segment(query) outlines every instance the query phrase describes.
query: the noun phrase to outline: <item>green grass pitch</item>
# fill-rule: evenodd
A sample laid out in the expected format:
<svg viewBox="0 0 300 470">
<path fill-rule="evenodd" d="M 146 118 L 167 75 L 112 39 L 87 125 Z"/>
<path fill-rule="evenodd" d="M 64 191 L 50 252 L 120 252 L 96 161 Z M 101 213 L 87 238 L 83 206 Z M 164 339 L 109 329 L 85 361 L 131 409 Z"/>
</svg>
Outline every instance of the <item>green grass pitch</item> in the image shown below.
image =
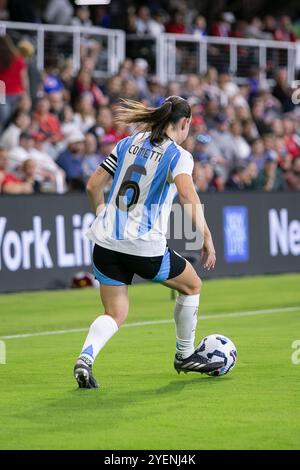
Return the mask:
<svg viewBox="0 0 300 470">
<path fill-rule="evenodd" d="M 0 366 L 0 449 L 278 449 L 295 449 L 300 447 L 300 366 L 292 363 L 292 342 L 300 338 L 300 274 L 262 277 L 216 280 L 204 283 L 197 332 L 197 341 L 205 335 L 220 332 L 233 340 L 238 350 L 238 362 L 232 372 L 223 378 L 212 378 L 194 373 L 177 375 L 173 368 L 175 329 L 171 322 L 134 326 L 121 329 L 103 350 L 95 364 L 95 375 L 101 384 L 100 390 L 78 390 L 72 376 L 73 364 L 85 337 L 85 331 L 7 339 L 2 337 L 19 334 L 86 328 L 101 311 L 97 289 L 0 295 L 0 336 L 6 345 L 7 363 Z M 171 320 L 173 307 L 169 291 L 161 286 L 145 284 L 132 287 L 130 291 L 131 305 L 128 323 Z M 256 315 L 224 316 L 223 313 L 255 311 Z M 272 310 L 267 313 L 257 312 L 265 309 Z"/>
</svg>

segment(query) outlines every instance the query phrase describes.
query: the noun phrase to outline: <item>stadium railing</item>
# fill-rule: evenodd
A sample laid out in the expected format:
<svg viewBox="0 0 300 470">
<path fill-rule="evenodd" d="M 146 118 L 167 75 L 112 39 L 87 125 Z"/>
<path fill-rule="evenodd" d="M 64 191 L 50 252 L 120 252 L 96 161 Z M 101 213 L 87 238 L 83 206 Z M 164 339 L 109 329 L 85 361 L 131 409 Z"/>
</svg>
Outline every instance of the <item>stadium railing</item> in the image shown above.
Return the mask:
<svg viewBox="0 0 300 470">
<path fill-rule="evenodd" d="M 288 77 L 289 84 L 294 80 L 296 69 L 300 68 L 300 42 L 296 43 L 266 40 L 214 37 L 198 37 L 188 34 L 172 34 L 166 33 L 157 37 L 146 35 L 142 36 L 134 34 L 126 35 L 126 49 L 135 57 L 143 57 L 148 60 L 151 71 L 157 75 L 164 83 L 174 80 L 179 80 L 189 73 L 206 73 L 208 66 L 214 66 L 219 70 L 227 70 L 235 76 L 238 83 L 243 83 L 251 74 L 254 67 L 259 70 L 260 78 L 272 81 L 278 67 L 287 67 Z"/>
<path fill-rule="evenodd" d="M 0 21 L 0 36 L 9 33 L 15 41 L 26 38 L 33 42 L 36 48 L 36 58 L 38 70 L 43 70 L 46 63 L 51 63 L 51 59 L 58 60 L 72 57 L 74 73 L 78 71 L 80 67 L 81 47 L 90 47 L 98 43 L 99 50 L 97 54 L 98 58 L 95 71 L 95 77 L 106 78 L 118 72 L 119 66 L 124 60 L 126 56 L 134 58 L 143 57 L 149 62 L 150 72 L 154 74 L 164 83 L 174 80 L 181 80 L 189 73 L 205 73 L 209 66 L 215 66 L 219 70 L 227 70 L 235 76 L 238 83 L 243 83 L 253 72 L 254 67 L 259 70 L 260 78 L 273 81 L 276 71 L 280 67 L 286 67 L 288 72 L 288 80 L 290 84 L 294 80 L 296 70 L 300 68 L 300 41 L 295 43 L 270 40 L 214 37 L 199 37 L 189 34 L 172 34 L 166 33 L 156 36 L 130 34 L 126 36 L 124 31 L 94 27 L 86 27 Z"/>
<path fill-rule="evenodd" d="M 28 39 L 33 43 L 36 49 L 36 61 L 38 70 L 42 71 L 47 63 L 55 62 L 60 59 L 71 58 L 73 65 L 73 71 L 76 72 L 80 69 L 81 55 L 81 48 L 85 46 L 90 48 L 97 44 L 99 49 L 97 54 L 98 58 L 95 71 L 95 77 L 106 78 L 118 72 L 120 64 L 125 60 L 125 35 L 124 31 L 94 27 L 87 27 L 56 25 L 43 24 L 0 21 L 0 35 L 4 35 L 7 33 L 16 41 L 23 39 Z"/>
</svg>

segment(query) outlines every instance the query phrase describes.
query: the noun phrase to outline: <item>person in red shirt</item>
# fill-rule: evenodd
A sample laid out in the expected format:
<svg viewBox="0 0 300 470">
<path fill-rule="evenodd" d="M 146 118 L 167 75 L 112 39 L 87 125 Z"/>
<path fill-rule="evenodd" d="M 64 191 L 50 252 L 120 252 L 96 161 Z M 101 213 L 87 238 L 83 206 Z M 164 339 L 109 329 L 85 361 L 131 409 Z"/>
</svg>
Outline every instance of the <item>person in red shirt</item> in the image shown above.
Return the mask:
<svg viewBox="0 0 300 470">
<path fill-rule="evenodd" d="M 49 101 L 47 97 L 42 97 L 37 100 L 35 110 L 33 117 L 35 122 L 41 131 L 48 136 L 53 144 L 57 143 L 63 139 L 63 135 L 61 129 L 60 123 L 58 119 L 54 114 L 50 113 L 50 105 Z"/>
<path fill-rule="evenodd" d="M 0 89 L 0 131 L 3 127 L 15 110 L 17 105 L 18 100 L 27 90 L 28 86 L 27 65 L 10 38 L 8 35 L 0 37 L 0 83 L 3 82 L 2 89 Z"/>
<path fill-rule="evenodd" d="M 26 181 L 23 181 L 13 174 L 6 171 L 7 166 L 7 162 L 8 158 L 6 149 L 0 148 L 0 193 L 7 194 L 29 194 L 33 192 L 33 188 L 32 184 Z"/>
<path fill-rule="evenodd" d="M 287 152 L 294 158 L 296 158 L 300 156 L 300 140 L 297 134 L 296 133 L 295 123 L 292 119 L 286 118 L 283 119 L 284 137 L 284 142 L 286 146 Z"/>
<path fill-rule="evenodd" d="M 166 28 L 166 32 L 171 33 L 178 34 L 182 34 L 186 33 L 186 28 L 184 22 L 184 17 L 178 10 L 174 15 L 171 20 L 167 25 Z"/>
<path fill-rule="evenodd" d="M 274 34 L 274 39 L 279 41 L 283 41 L 296 42 L 296 37 L 292 30 L 292 25 L 290 17 L 287 15 L 282 15 L 280 18 L 278 28 L 275 29 Z"/>
</svg>

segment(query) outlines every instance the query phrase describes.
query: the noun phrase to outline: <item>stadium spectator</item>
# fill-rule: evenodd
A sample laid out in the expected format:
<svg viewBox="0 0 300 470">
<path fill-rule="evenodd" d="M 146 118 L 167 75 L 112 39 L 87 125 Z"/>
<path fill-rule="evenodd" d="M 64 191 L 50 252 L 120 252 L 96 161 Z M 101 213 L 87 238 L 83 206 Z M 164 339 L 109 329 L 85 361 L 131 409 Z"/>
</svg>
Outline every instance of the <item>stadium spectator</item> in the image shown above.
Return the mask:
<svg viewBox="0 0 300 470">
<path fill-rule="evenodd" d="M 67 149 L 62 152 L 57 158 L 56 163 L 65 171 L 67 184 L 70 190 L 85 190 L 85 186 L 83 169 L 82 165 L 84 156 L 84 144 L 85 140 L 84 135 L 80 132 L 76 133 L 73 133 L 68 137 L 67 142 Z"/>
<path fill-rule="evenodd" d="M 41 186 L 40 182 L 37 177 L 37 168 L 36 163 L 33 159 L 28 159 L 23 162 L 23 163 L 21 167 L 21 178 L 23 182 L 27 183 L 31 186 L 32 190 L 32 193 L 40 193 L 41 191 Z"/>
<path fill-rule="evenodd" d="M 62 132 L 65 137 L 69 136 L 72 132 L 76 132 L 80 131 L 75 118 L 75 114 L 71 105 L 65 105 L 63 109 L 63 111 L 61 121 L 61 128 Z"/>
<path fill-rule="evenodd" d="M 194 36 L 199 37 L 203 37 L 207 36 L 207 28 L 206 19 L 202 16 L 200 15 L 196 17 L 193 24 L 191 32 Z"/>
<path fill-rule="evenodd" d="M 0 20 L 3 21 L 7 21 L 9 18 L 9 13 L 7 8 L 8 4 L 7 6 L 8 1 L 6 0 L 0 0 Z"/>
<path fill-rule="evenodd" d="M 116 135 L 116 130 L 114 126 L 113 115 L 111 110 L 110 107 L 106 106 L 101 106 L 98 110 L 96 118 L 96 122 L 94 126 L 91 127 L 89 131 L 95 134 L 95 135 L 98 139 L 100 138 L 105 134 L 111 134 Z"/>
<path fill-rule="evenodd" d="M 46 187 L 47 191 L 61 193 L 65 192 L 65 176 L 63 171 L 58 167 L 49 154 L 47 154 L 45 144 L 48 138 L 42 133 L 38 133 L 32 134 L 24 132 L 20 135 L 19 144 L 11 149 L 8 155 L 8 169 L 17 174 L 21 169 L 24 162 L 29 159 L 34 161 L 36 165 L 36 169 L 39 180 L 43 188 Z"/>
<path fill-rule="evenodd" d="M 24 161 L 30 157 L 30 152 L 34 147 L 34 142 L 33 135 L 29 132 L 22 132 L 20 135 L 18 145 L 14 147 L 13 146 L 9 152 L 8 166 L 11 171 L 15 171 L 19 169 Z"/>
<path fill-rule="evenodd" d="M 238 157 L 236 148 L 234 144 L 233 138 L 231 134 L 228 130 L 228 125 L 229 125 L 227 116 L 224 114 L 219 114 L 215 120 L 216 128 L 211 131 L 211 136 L 222 157 L 222 158 L 218 163 L 220 176 L 226 181 L 228 177 L 230 172 L 234 165 Z"/>
<path fill-rule="evenodd" d="M 211 33 L 213 36 L 224 37 L 229 37 L 231 32 L 232 25 L 235 21 L 235 16 L 230 12 L 225 12 L 220 15 L 218 20 L 212 25 Z"/>
<path fill-rule="evenodd" d="M 75 26 L 90 27 L 92 26 L 92 22 L 90 18 L 90 10 L 88 6 L 84 5 L 80 6 L 78 6 L 75 11 L 75 16 L 71 19 L 71 24 Z"/>
<path fill-rule="evenodd" d="M 173 14 L 170 21 L 166 26 L 166 32 L 176 34 L 184 34 L 187 32 L 184 19 L 184 15 L 178 10 Z"/>
<path fill-rule="evenodd" d="M 276 83 L 273 89 L 272 93 L 280 102 L 282 106 L 282 110 L 284 113 L 294 111 L 294 104 L 291 98 L 292 92 L 293 91 L 290 87 L 288 83 L 287 74 L 287 70 L 284 68 L 280 68 L 276 75 Z"/>
<path fill-rule="evenodd" d="M 290 17 L 287 15 L 282 15 L 279 20 L 279 24 L 277 28 L 275 29 L 274 34 L 274 39 L 280 41 L 287 41 L 294 42 L 296 41 L 296 37 L 293 31 L 292 30 L 292 25 Z"/>
<path fill-rule="evenodd" d="M 160 34 L 164 31 L 164 27 L 162 23 L 158 21 L 151 17 L 150 9 L 144 5 L 138 9 L 136 16 L 132 16 L 131 32 L 142 35 L 146 34 L 156 36 Z"/>
<path fill-rule="evenodd" d="M 262 190 L 268 192 L 278 191 L 282 190 L 286 188 L 285 183 L 283 176 L 282 170 L 278 167 L 276 157 L 269 155 L 265 160 L 264 164 L 264 168 L 260 171 L 254 184 L 255 189 Z"/>
<path fill-rule="evenodd" d="M 243 190 L 244 188 L 244 183 L 246 170 L 246 166 L 241 164 L 233 168 L 230 174 L 230 176 L 226 183 L 226 189 L 232 191 L 236 191 Z"/>
<path fill-rule="evenodd" d="M 7 35 L 5 36 L 0 36 L 0 81 L 4 83 L 5 89 L 5 103 L 0 105 L 0 131 L 16 109 L 18 100 L 21 95 L 27 91 L 28 85 L 27 67 L 23 58 L 14 44 L 10 37 Z"/>
<path fill-rule="evenodd" d="M 0 145 L 9 151 L 10 150 L 15 147 L 18 146 L 21 134 L 29 129 L 31 122 L 30 115 L 22 111 L 16 111 L 14 115 L 11 120 L 11 122 L 3 133 L 0 141 Z"/>
<path fill-rule="evenodd" d="M 84 66 L 80 70 L 76 79 L 75 79 L 72 91 L 73 105 L 77 99 L 83 94 L 88 92 L 92 95 L 93 99 L 93 105 L 98 106 L 102 104 L 107 104 L 107 98 L 103 94 L 101 90 L 97 84 L 94 80 L 92 76 L 93 69 L 95 64 L 86 61 Z"/>
<path fill-rule="evenodd" d="M 112 152 L 118 141 L 119 140 L 117 136 L 113 134 L 105 134 L 100 140 L 99 157 L 100 161 L 102 161 L 109 156 Z"/>
<path fill-rule="evenodd" d="M 153 65 L 150 53 L 132 54 L 133 59 L 127 57 L 116 74 L 107 79 L 97 79 L 94 70 L 101 70 L 101 62 L 105 57 L 105 46 L 99 45 L 101 61 L 90 48 L 82 53 L 80 70 L 74 78 L 73 66 L 66 43 L 60 50 L 59 60 L 47 61 L 46 72 L 39 74 L 37 92 L 32 94 L 35 102 L 32 110 L 32 101 L 27 93 L 22 93 L 15 101 L 15 113 L 9 119 L 0 137 L 0 145 L 5 146 L 13 156 L 9 160 L 8 169 L 15 153 L 20 159 L 13 169 L 17 172 L 25 158 L 34 160 L 42 191 L 47 190 L 64 191 L 64 172 L 54 161 L 58 158 L 61 162 L 63 153 L 75 154 L 75 164 L 71 157 L 66 160 L 72 168 L 82 167 L 73 181 L 68 175 L 69 189 L 81 187 L 86 176 L 118 141 L 129 134 L 126 125 L 115 124 L 113 120 L 114 109 L 120 98 L 129 98 L 144 102 L 148 106 L 158 107 L 168 95 L 180 95 L 187 98 L 193 113 L 189 137 L 183 145 L 193 155 L 197 168 L 196 173 L 200 190 L 221 190 L 235 187 L 239 189 L 275 188 L 260 181 L 271 181 L 273 159 L 276 163 L 276 178 L 280 180 L 280 174 L 287 181 L 295 179 L 294 162 L 300 155 L 300 126 L 298 122 L 299 111 L 291 101 L 291 91 L 285 66 L 277 69 L 275 86 L 271 88 L 268 82 L 262 78 L 264 72 L 256 66 L 251 48 L 238 48 L 238 67 L 247 80 L 240 85 L 222 64 L 230 51 L 226 46 L 208 46 L 208 63 L 215 63 L 217 67 L 208 66 L 207 74 L 188 73 L 181 79 L 162 84 L 156 76 L 151 75 Z M 174 26 L 173 33 L 187 31 L 201 37 L 207 34 L 206 20 L 198 9 L 186 8 L 186 2 L 172 1 L 172 9 L 164 3 L 168 13 L 161 11 L 155 2 L 150 8 L 142 4 L 136 11 L 134 6 L 127 8 L 132 17 L 132 32 L 137 32 L 137 23 L 140 34 L 149 34 L 150 25 L 157 30 L 156 37 L 168 25 Z M 215 35 L 222 37 L 251 37 L 261 39 L 286 37 L 293 41 L 291 19 L 283 15 L 278 18 L 269 14 L 261 21 L 258 17 L 250 18 L 247 24 L 229 12 L 223 12 L 215 23 L 208 22 L 210 34 L 215 27 Z M 76 9 L 76 17 L 72 23 L 91 25 L 90 17 L 97 21 L 96 10 L 85 7 Z M 188 70 L 190 57 L 186 57 L 185 48 L 177 48 L 177 67 L 183 66 Z M 72 151 L 72 136 L 86 134 L 85 144 L 80 151 Z M 17 44 L 24 57 L 34 48 L 21 42 Z M 270 57 L 271 62 L 281 58 L 281 51 L 275 51 Z M 109 7 L 99 7 L 113 20 Z M 205 174 L 211 175 L 211 169 L 213 173 L 212 182 L 206 180 Z M 30 144 L 29 149 L 23 148 L 26 137 Z M 56 52 L 55 37 L 50 47 Z M 292 189 L 298 184 L 286 185 Z M 22 133 L 22 144 L 18 143 Z M 58 0 L 51 4 L 62 3 Z"/>
<path fill-rule="evenodd" d="M 202 192 L 212 192 L 216 191 L 214 183 L 214 171 L 212 166 L 208 160 L 203 159 L 202 161 L 195 163 L 193 173 L 193 178 L 196 190 Z"/>
<path fill-rule="evenodd" d="M 148 80 L 147 86 L 148 85 L 147 89 L 145 93 L 145 97 L 148 102 L 149 106 L 155 107 L 159 107 L 163 103 L 164 99 L 162 87 L 157 77 L 153 77 Z"/>
<path fill-rule="evenodd" d="M 286 118 L 285 117 L 282 121 L 284 137 L 284 141 L 286 148 L 287 152 L 293 157 L 297 157 L 300 156 L 300 137 L 296 132 L 296 128 L 295 123 L 292 119 Z"/>
<path fill-rule="evenodd" d="M 35 47 L 30 41 L 25 39 L 18 42 L 17 47 L 26 64 L 27 68 L 28 82 L 28 91 L 31 101 L 35 99 L 37 95 L 41 81 L 40 74 L 37 67 L 37 63 L 35 55 Z"/>
<path fill-rule="evenodd" d="M 32 102 L 31 98 L 28 94 L 24 94 L 20 96 L 17 103 L 16 112 L 19 111 L 21 111 L 28 114 L 31 114 L 32 110 Z"/>
<path fill-rule="evenodd" d="M 250 20 L 246 29 L 245 33 L 245 37 L 249 38 L 266 40 L 268 39 L 272 39 L 272 34 L 263 31 L 263 23 L 261 19 L 257 16 L 256 16 L 251 19 Z"/>
<path fill-rule="evenodd" d="M 286 172 L 284 175 L 284 177 L 287 187 L 291 190 L 296 191 L 300 191 L 300 157 L 297 157 L 293 160 L 291 170 Z"/>
<path fill-rule="evenodd" d="M 54 114 L 50 112 L 50 103 L 48 98 L 45 96 L 38 99 L 36 103 L 35 110 L 33 114 L 33 119 L 39 129 L 49 137 L 52 144 L 55 144 L 61 141 L 63 137 L 61 130 L 60 123 L 58 119 Z"/>
<path fill-rule="evenodd" d="M 258 98 L 257 98 L 253 101 L 252 108 L 252 115 L 253 121 L 260 135 L 263 135 L 270 132 L 271 131 L 271 127 L 270 126 L 266 121 L 266 116 L 264 104 L 262 100 Z"/>
<path fill-rule="evenodd" d="M 99 154 L 97 150 L 97 139 L 93 133 L 87 133 L 85 137 L 85 141 L 84 156 L 82 165 L 83 171 L 83 176 L 86 181 L 89 178 L 103 160 Z"/>
<path fill-rule="evenodd" d="M 80 131 L 84 133 L 88 131 L 92 127 L 95 125 L 95 110 L 93 104 L 93 97 L 90 92 L 85 92 L 87 93 L 82 94 L 79 99 L 76 107 L 78 111 L 74 115 L 74 121 L 77 126 L 80 130 Z"/>
<path fill-rule="evenodd" d="M 28 194 L 32 193 L 33 189 L 31 184 L 27 182 L 24 182 L 14 174 L 9 172 L 7 168 L 8 159 L 7 150 L 0 147 L 0 194 Z"/>
<path fill-rule="evenodd" d="M 265 149 L 263 140 L 261 138 L 257 138 L 252 142 L 251 149 L 250 160 L 255 163 L 256 166 L 258 171 L 262 170 L 264 166 L 265 160 Z"/>
<path fill-rule="evenodd" d="M 207 148 L 208 148 L 208 144 L 211 143 L 212 139 L 210 135 L 201 134 L 197 134 L 195 144 L 193 138 L 193 147 L 194 147 L 191 153 L 192 153 L 195 161 L 209 161 L 211 157 Z"/>
<path fill-rule="evenodd" d="M 250 146 L 242 135 L 242 126 L 240 122 L 241 121 L 233 121 L 230 126 L 230 130 L 232 135 L 233 143 L 236 149 L 237 159 L 240 160 L 244 160 L 246 159 L 250 156 L 251 150 Z"/>
<path fill-rule="evenodd" d="M 276 20 L 274 16 L 270 15 L 266 15 L 263 19 L 263 32 L 267 33 L 269 35 L 268 39 L 273 39 L 275 34 L 276 26 Z"/>
<path fill-rule="evenodd" d="M 68 0 L 48 0 L 46 8 L 44 15 L 44 19 L 47 23 L 51 24 L 68 25 L 70 24 L 73 16 L 73 8 L 71 4 Z"/>
</svg>

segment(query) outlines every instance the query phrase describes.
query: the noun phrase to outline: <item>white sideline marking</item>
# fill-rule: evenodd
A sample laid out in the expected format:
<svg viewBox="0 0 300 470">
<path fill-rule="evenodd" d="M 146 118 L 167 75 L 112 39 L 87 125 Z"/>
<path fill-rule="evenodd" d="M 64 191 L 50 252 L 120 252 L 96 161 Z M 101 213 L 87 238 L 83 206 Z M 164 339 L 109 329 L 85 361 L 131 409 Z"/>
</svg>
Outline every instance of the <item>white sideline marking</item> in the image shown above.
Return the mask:
<svg viewBox="0 0 300 470">
<path fill-rule="evenodd" d="M 300 306 L 294 306 L 290 307 L 279 308 L 258 310 L 240 312 L 224 313 L 201 316 L 198 320 L 206 320 L 224 318 L 229 318 L 260 315 L 265 315 L 283 312 L 289 312 L 300 311 Z M 14 339 L 34 337 L 56 335 L 71 333 L 86 332 L 89 328 L 81 328 L 79 329 L 72 329 L 52 331 L 40 332 L 36 333 L 18 334 L 7 336 L 0 336 L 0 339 Z M 137 327 L 151 325 L 169 324 L 174 323 L 174 320 L 163 320 L 149 321 L 130 323 L 126 324 L 121 328 L 132 327 Z"/>
</svg>

